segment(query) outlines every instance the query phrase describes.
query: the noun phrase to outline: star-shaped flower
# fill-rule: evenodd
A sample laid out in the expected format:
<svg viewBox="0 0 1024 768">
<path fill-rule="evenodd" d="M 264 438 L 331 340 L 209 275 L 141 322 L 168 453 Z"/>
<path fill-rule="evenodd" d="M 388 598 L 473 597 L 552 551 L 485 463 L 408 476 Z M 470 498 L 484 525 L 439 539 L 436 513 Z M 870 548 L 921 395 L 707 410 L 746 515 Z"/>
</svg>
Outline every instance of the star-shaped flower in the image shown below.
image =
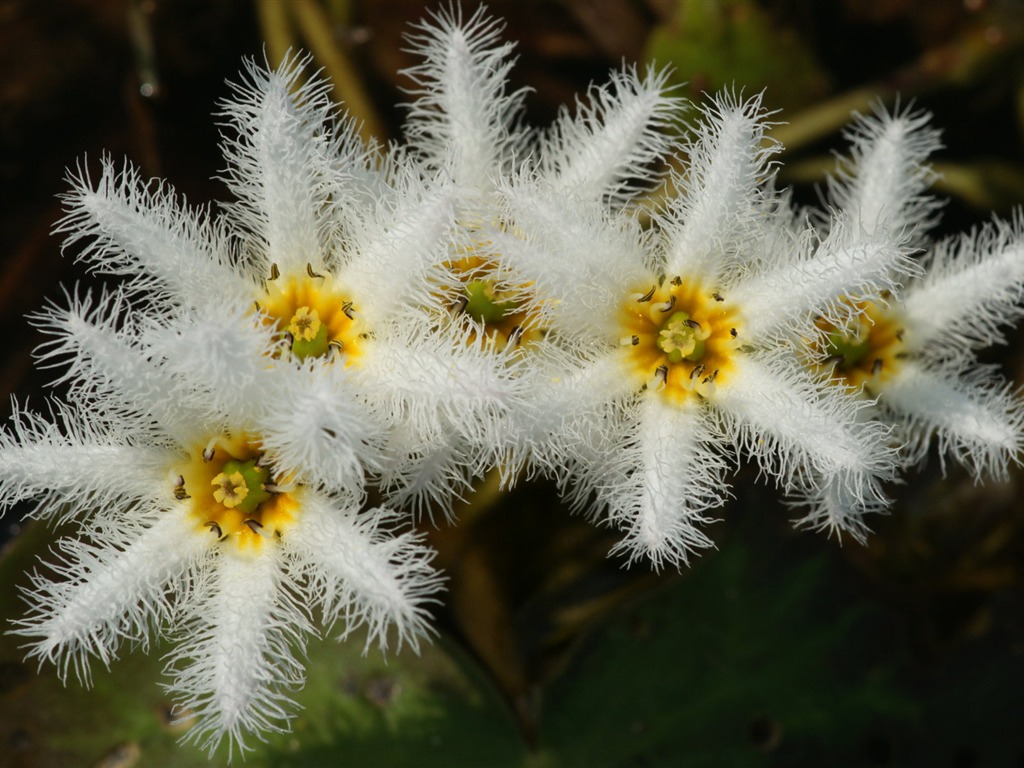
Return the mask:
<svg viewBox="0 0 1024 768">
<path fill-rule="evenodd" d="M 967 234 L 941 240 L 922 257 L 923 275 L 907 282 L 903 301 L 890 300 L 858 303 L 858 322 L 843 329 L 823 324 L 824 335 L 813 349 L 818 365 L 838 383 L 875 402 L 868 415 L 895 427 L 904 468 L 922 461 L 934 440 L 943 465 L 948 457 L 965 466 L 978 480 L 987 475 L 1005 479 L 1010 464 L 1020 464 L 1024 447 L 1024 403 L 993 366 L 977 361 L 977 350 L 1005 341 L 1003 329 L 1024 314 L 1024 221 L 1019 214 L 1010 222 L 996 220 Z"/>
<path fill-rule="evenodd" d="M 532 463 L 561 481 L 577 504 L 626 529 L 620 548 L 634 558 L 647 555 L 655 565 L 685 561 L 690 551 L 710 543 L 700 526 L 730 493 L 724 476 L 736 450 L 749 455 L 787 491 L 800 492 L 823 484 L 840 489 L 851 520 L 880 498 L 879 479 L 893 473 L 895 458 L 884 426 L 857 418 L 864 405 L 805 371 L 794 351 L 794 339 L 809 334 L 820 317 L 844 324 L 850 312 L 841 299 L 895 289 L 898 278 L 912 269 L 908 245 L 914 230 L 889 225 L 889 207 L 926 214 L 917 180 L 890 189 L 889 201 L 873 212 L 864 207 L 876 197 L 856 194 L 857 185 L 882 185 L 917 178 L 919 123 L 894 118 L 886 130 L 859 143 L 851 177 L 840 183 L 848 204 L 833 213 L 825 230 L 813 227 L 774 186 L 771 154 L 757 98 L 744 102 L 725 95 L 711 105 L 686 150 L 687 170 L 670 178 L 675 191 L 647 232 L 632 215 L 594 203 L 592 196 L 575 196 L 528 172 L 501 191 L 506 204 L 501 228 L 491 233 L 496 249 L 530 279 L 551 336 L 577 356 L 574 367 L 549 369 L 546 388 L 519 419 L 532 439 Z"/>
<path fill-rule="evenodd" d="M 323 473 L 286 460 L 269 446 L 282 444 L 263 417 L 263 403 L 248 401 L 242 389 L 213 407 L 201 383 L 166 365 L 147 342 L 149 319 L 118 293 L 72 300 L 70 309 L 48 308 L 39 318 L 56 338 L 44 358 L 68 362 L 69 405 L 57 403 L 49 418 L 18 408 L 12 428 L 0 434 L 0 487 L 4 506 L 37 498 L 36 518 L 74 521 L 77 529 L 57 542 L 58 560 L 33 577 L 28 612 L 14 631 L 29 640 L 29 655 L 56 664 L 63 678 L 70 672 L 88 683 L 93 659 L 109 665 L 125 642 L 147 648 L 155 633 L 176 639 L 177 647 L 169 654 L 170 692 L 182 717 L 198 720 L 186 737 L 212 750 L 227 737 L 232 749 L 246 749 L 248 737 L 284 728 L 294 709 L 288 695 L 303 682 L 302 653 L 316 614 L 327 626 L 340 621 L 343 635 L 364 625 L 369 642 L 387 647 L 389 634 L 414 646 L 427 631 L 426 605 L 440 584 L 429 564 L 432 554 L 413 534 L 396 532 L 396 515 L 384 509 L 363 510 L 363 485 L 326 482 Z"/>
<path fill-rule="evenodd" d="M 449 257 L 456 233 L 454 191 L 446 178 L 431 179 L 398 148 L 386 153 L 362 146 L 351 123 L 338 123 L 324 83 L 315 79 L 297 88 L 301 62 L 291 61 L 272 73 L 254 64 L 223 109 L 229 125 L 224 139 L 225 179 L 235 199 L 217 216 L 188 208 L 163 186 L 152 188 L 131 168 L 119 173 L 108 160 L 97 183 L 79 172 L 65 201 L 68 212 L 60 226 L 95 271 L 127 276 L 126 286 L 154 327 L 148 342 L 168 367 L 198 381 L 216 407 L 241 396 L 253 403 L 268 446 L 288 464 L 302 465 L 325 483 L 361 482 L 365 473 L 382 477 L 392 498 L 421 503 L 446 499 L 494 460 L 488 446 L 501 446 L 508 404 L 515 401 L 518 385 L 509 369 L 507 355 L 472 337 L 469 329 L 437 323 L 444 291 L 431 276 Z"/>
</svg>

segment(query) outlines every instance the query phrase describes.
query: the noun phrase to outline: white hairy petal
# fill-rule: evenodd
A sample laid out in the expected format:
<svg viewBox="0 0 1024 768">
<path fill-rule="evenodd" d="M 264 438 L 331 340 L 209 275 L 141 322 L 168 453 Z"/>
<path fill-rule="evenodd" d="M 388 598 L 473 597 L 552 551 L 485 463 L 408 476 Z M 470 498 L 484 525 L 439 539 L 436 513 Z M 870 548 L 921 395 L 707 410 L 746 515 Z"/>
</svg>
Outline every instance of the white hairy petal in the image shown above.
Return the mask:
<svg viewBox="0 0 1024 768">
<path fill-rule="evenodd" d="M 287 548 L 310 582 L 309 592 L 323 610 L 326 623 L 342 622 L 342 638 L 361 626 L 367 629 L 366 645 L 377 644 L 382 650 L 387 648 L 389 630 L 394 629 L 398 646 L 405 644 L 418 649 L 419 637 L 429 634 L 427 606 L 431 603 L 440 583 L 439 575 L 428 564 L 434 553 L 422 545 L 417 535 L 393 532 L 396 516 L 381 509 L 360 513 L 356 507 L 338 505 L 340 501 L 308 491 L 303 494 L 303 517 L 288 531 Z"/>
<path fill-rule="evenodd" d="M 1024 403 L 986 366 L 978 366 L 969 373 L 947 366 L 922 367 L 912 359 L 904 363 L 891 378 L 886 380 L 880 398 L 880 406 L 901 426 L 901 434 L 907 441 L 904 457 L 907 464 L 921 460 L 932 437 L 937 440 L 940 456 L 951 456 L 979 477 L 989 474 L 999 478 L 1005 478 L 1010 464 L 1021 464 L 1021 452 L 1024 447 Z"/>
<path fill-rule="evenodd" d="M 631 561 L 647 556 L 654 568 L 685 564 L 693 551 L 711 546 L 711 542 L 700 527 L 708 522 L 707 511 L 722 504 L 728 494 L 723 475 L 727 466 L 722 454 L 721 436 L 709 422 L 704 408 L 697 401 L 678 408 L 653 396 L 641 399 L 636 427 L 627 444 L 617 446 L 616 455 L 609 457 L 607 465 L 595 467 L 595 487 L 600 502 L 608 506 L 610 519 L 625 530 L 625 537 L 613 550 L 627 553 Z"/>
<path fill-rule="evenodd" d="M 750 229 L 766 208 L 763 197 L 771 190 L 764 183 L 769 173 L 769 159 L 778 149 L 778 145 L 764 141 L 767 125 L 762 114 L 759 96 L 742 103 L 726 93 L 705 108 L 704 120 L 698 125 L 698 132 L 688 149 L 689 162 L 684 175 L 673 176 L 676 191 L 663 222 L 665 245 L 665 271 L 669 274 L 701 274 L 713 283 L 734 268 L 751 258 L 756 251 L 749 247 Z"/>
<path fill-rule="evenodd" d="M 667 72 L 649 72 L 641 80 L 633 69 L 612 74 L 609 84 L 591 87 L 584 101 L 579 102 L 575 116 L 564 109 L 549 134 L 541 140 L 539 152 L 542 164 L 541 175 L 549 179 L 556 192 L 594 201 L 609 200 L 620 204 L 651 183 L 656 170 L 652 165 L 661 161 L 672 143 L 671 132 L 675 127 L 680 101 L 665 95 Z"/>
<path fill-rule="evenodd" d="M 295 708 L 287 693 L 303 684 L 304 672 L 298 658 L 303 654 L 305 637 L 313 631 L 304 608 L 294 593 L 295 586 L 287 581 L 281 548 L 268 541 L 255 552 L 225 547 L 192 586 L 177 648 L 169 656 L 169 668 L 175 677 L 167 687 L 184 717 L 194 716 L 198 719 L 185 738 L 212 752 L 227 737 L 230 749 L 248 750 L 247 735 L 283 730 Z"/>
<path fill-rule="evenodd" d="M 887 441 L 888 430 L 879 424 L 859 419 L 858 412 L 867 406 L 837 386 L 825 387 L 812 380 L 788 354 L 777 353 L 763 356 L 742 355 L 714 395 L 714 404 L 727 421 L 735 438 L 760 465 L 765 473 L 774 477 L 786 489 L 792 488 L 794 472 L 810 470 L 827 478 L 836 475 L 849 477 L 858 473 L 891 475 L 895 465 L 895 456 Z"/>
<path fill-rule="evenodd" d="M 1024 315 L 1024 218 L 1019 216 L 1011 223 L 993 223 L 963 236 L 940 242 L 927 257 L 925 276 L 914 283 L 906 293 L 904 312 L 909 331 L 907 341 L 912 349 L 937 357 L 957 357 L 970 350 L 1005 341 L 1002 328 Z"/>
<path fill-rule="evenodd" d="M 223 300 L 225 292 L 237 278 L 228 263 L 229 251 L 225 234 L 208 220 L 205 213 L 188 210 L 166 184 L 145 184 L 136 168 L 126 164 L 119 173 L 109 158 L 103 158 L 100 180 L 95 185 L 83 165 L 71 176 L 72 190 L 63 197 L 65 215 L 54 229 L 55 233 L 67 235 L 63 248 L 80 243 L 79 257 L 100 273 L 126 275 L 134 279 L 127 284 L 156 306 L 162 298 L 177 306 L 198 307 L 210 301 Z"/>
<path fill-rule="evenodd" d="M 134 509 L 130 516 L 121 515 L 117 523 L 99 532 L 95 541 L 64 537 L 57 545 L 62 561 L 49 566 L 53 573 L 33 575 L 32 584 L 25 596 L 30 606 L 26 617 L 17 621 L 14 633 L 30 638 L 29 656 L 54 663 L 63 679 L 72 669 L 79 680 L 89 683 L 89 657 L 95 657 L 108 667 L 123 641 L 140 643 L 144 651 L 148 646 L 148 635 L 156 626 L 169 624 L 176 583 L 180 583 L 185 573 L 209 551 L 213 538 L 194 524 L 183 511 Z"/>
</svg>

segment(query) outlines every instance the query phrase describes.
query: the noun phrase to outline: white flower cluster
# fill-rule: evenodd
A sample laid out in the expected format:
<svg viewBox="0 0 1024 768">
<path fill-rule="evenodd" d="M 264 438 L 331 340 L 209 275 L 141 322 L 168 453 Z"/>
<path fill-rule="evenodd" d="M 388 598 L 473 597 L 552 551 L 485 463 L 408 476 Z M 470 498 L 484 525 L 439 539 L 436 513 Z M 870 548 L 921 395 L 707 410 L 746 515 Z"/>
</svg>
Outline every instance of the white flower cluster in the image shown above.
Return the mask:
<svg viewBox="0 0 1024 768">
<path fill-rule="evenodd" d="M 247 737 L 286 727 L 293 710 L 288 694 L 303 682 L 302 647 L 319 617 L 347 632 L 365 625 L 370 644 L 418 643 L 443 580 L 409 521 L 424 513 L 444 515 L 482 472 L 498 468 L 510 484 L 525 472 L 555 478 L 570 504 L 624 531 L 619 548 L 631 559 L 676 566 L 710 542 L 702 526 L 730 495 L 727 473 L 744 456 L 804 510 L 803 524 L 865 536 L 863 514 L 886 507 L 881 483 L 920 458 L 935 435 L 940 449 L 978 473 L 1002 474 L 1021 458 L 1024 418 L 1021 401 L 973 354 L 1024 312 L 1024 222 L 996 223 L 918 256 L 935 213 L 926 163 L 938 139 L 920 114 L 898 113 L 858 119 L 848 134 L 851 152 L 830 187 L 826 211 L 802 209 L 776 183 L 775 146 L 758 99 L 722 94 L 694 112 L 683 140 L 683 109 L 659 74 L 622 69 L 544 132 L 523 127 L 523 92 L 506 92 L 512 53 L 495 19 L 452 12 L 422 25 L 411 39 L 420 53 L 404 146 L 366 148 L 330 105 L 323 81 L 298 86 L 301 59 L 271 72 L 252 64 L 223 109 L 229 202 L 217 212 L 189 207 L 171 190 L 105 158 L 99 178 L 75 172 L 58 230 L 94 272 L 115 277 L 108 292 L 73 294 L 35 316 L 52 341 L 39 352 L 40 363 L 59 367 L 69 395 L 43 416 L 20 406 L 0 440 L 0 495 L 5 506 L 35 498 L 35 518 L 75 522 L 46 574 L 33 576 L 28 613 L 13 630 L 29 641 L 29 653 L 87 681 L 93 657 L 108 665 L 125 643 L 147 645 L 154 633 L 174 638 L 168 689 L 184 715 L 198 720 L 188 736 L 212 750 L 225 739 L 244 751 Z M 657 207 L 639 204 L 662 182 L 668 190 Z M 664 179 L 657 172 L 670 157 L 679 161 Z"/>
</svg>

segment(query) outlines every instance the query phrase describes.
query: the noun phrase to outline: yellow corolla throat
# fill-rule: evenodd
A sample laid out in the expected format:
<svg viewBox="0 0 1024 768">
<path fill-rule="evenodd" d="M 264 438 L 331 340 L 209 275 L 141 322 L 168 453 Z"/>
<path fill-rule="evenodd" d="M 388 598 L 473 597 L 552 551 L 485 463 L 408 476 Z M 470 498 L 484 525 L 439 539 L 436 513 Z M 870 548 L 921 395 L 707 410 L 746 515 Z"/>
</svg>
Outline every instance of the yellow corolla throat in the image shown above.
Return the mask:
<svg viewBox="0 0 1024 768">
<path fill-rule="evenodd" d="M 273 324 L 285 340 L 291 355 L 301 360 L 311 357 L 324 357 L 342 352 L 348 365 L 356 361 L 361 351 L 361 341 L 367 336 L 354 302 L 335 282 L 329 274 L 316 273 L 309 264 L 304 274 L 281 275 L 274 264 L 263 294 L 256 301 L 256 310 L 262 312 L 267 322 Z"/>
<path fill-rule="evenodd" d="M 173 470 L 173 495 L 180 503 L 188 505 L 190 514 L 198 527 L 207 531 L 219 541 L 230 542 L 242 548 L 261 547 L 264 543 L 280 538 L 294 521 L 298 511 L 297 491 L 288 478 L 274 477 L 272 469 L 264 462 L 265 458 L 258 441 L 246 435 L 222 435 L 191 451 L 188 460 Z"/>
<path fill-rule="evenodd" d="M 474 332 L 471 338 L 475 339 L 480 329 L 488 342 L 500 350 L 511 344 L 517 345 L 536 341 L 543 335 L 538 319 L 528 306 L 529 285 L 513 286 L 501 278 L 494 263 L 476 255 L 469 255 L 447 265 L 461 282 L 462 288 L 449 308 L 453 315 L 465 315 L 473 322 Z"/>
<path fill-rule="evenodd" d="M 873 385 L 882 383 L 897 371 L 901 361 L 907 356 L 903 327 L 898 316 L 886 307 L 869 301 L 857 302 L 854 307 L 858 312 L 856 320 L 847 328 L 838 328 L 824 321 L 817 323 L 823 334 L 814 345 L 820 371 L 851 387 L 871 393 Z"/>
<path fill-rule="evenodd" d="M 727 380 L 735 362 L 735 355 L 741 343 L 742 332 L 740 313 L 723 295 L 695 281 L 674 276 L 632 291 L 621 307 L 621 336 L 619 341 L 629 366 L 647 389 L 657 391 L 671 399 L 680 399 L 695 395 L 707 397 L 713 394 L 715 388 Z"/>
</svg>

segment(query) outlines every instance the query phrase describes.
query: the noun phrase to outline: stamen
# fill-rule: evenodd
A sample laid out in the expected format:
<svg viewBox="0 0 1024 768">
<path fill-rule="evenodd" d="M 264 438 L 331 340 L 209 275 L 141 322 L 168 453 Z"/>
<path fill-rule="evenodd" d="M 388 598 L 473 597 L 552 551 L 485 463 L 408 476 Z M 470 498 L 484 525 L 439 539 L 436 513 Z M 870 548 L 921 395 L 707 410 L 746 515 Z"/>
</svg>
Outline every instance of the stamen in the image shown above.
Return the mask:
<svg viewBox="0 0 1024 768">
<path fill-rule="evenodd" d="M 264 526 L 258 521 L 254 519 L 250 518 L 245 520 L 244 519 L 244 524 L 249 527 L 252 532 L 262 536 L 264 535 L 263 530 Z"/>
<path fill-rule="evenodd" d="M 881 358 L 877 358 L 872 362 L 871 372 L 872 376 L 877 376 L 881 371 L 883 367 L 883 361 Z"/>
<path fill-rule="evenodd" d="M 706 365 L 703 363 L 699 363 L 690 373 L 689 378 L 692 380 L 699 377 L 703 374 L 706 369 Z"/>
<path fill-rule="evenodd" d="M 629 336 L 621 337 L 619 341 L 620 346 L 638 346 L 640 342 L 640 339 L 638 335 Z"/>
<path fill-rule="evenodd" d="M 648 292 L 637 298 L 637 303 L 643 303 L 647 302 L 651 300 L 658 286 L 652 286 Z"/>
<path fill-rule="evenodd" d="M 310 278 L 323 278 L 325 275 L 317 273 L 313 270 L 311 263 L 307 262 L 306 268 L 307 274 Z"/>
<path fill-rule="evenodd" d="M 717 302 L 722 302 L 724 301 L 724 297 L 720 295 L 717 291 L 712 294 L 713 299 Z"/>
<path fill-rule="evenodd" d="M 354 319 L 355 314 L 353 308 L 353 302 L 349 301 L 345 301 L 342 306 L 342 311 L 346 316 L 350 320 Z"/>
<path fill-rule="evenodd" d="M 278 267 L 277 263 L 271 263 L 270 268 L 269 280 L 273 281 L 278 279 L 280 275 L 279 267 Z"/>
<path fill-rule="evenodd" d="M 679 287 L 682 283 L 682 277 L 677 275 L 672 278 L 670 282 L 674 286 Z"/>
<path fill-rule="evenodd" d="M 210 520 L 203 525 L 210 528 L 215 535 L 215 537 L 219 540 L 223 537 L 223 533 L 221 528 L 219 524 L 215 521 Z"/>
<path fill-rule="evenodd" d="M 674 308 L 677 298 L 675 294 L 670 296 L 670 300 L 663 305 L 659 310 L 662 313 L 666 313 L 670 311 Z"/>
<path fill-rule="evenodd" d="M 202 458 L 204 462 L 208 462 L 213 460 L 215 453 L 215 447 L 211 442 L 202 452 Z"/>
</svg>

